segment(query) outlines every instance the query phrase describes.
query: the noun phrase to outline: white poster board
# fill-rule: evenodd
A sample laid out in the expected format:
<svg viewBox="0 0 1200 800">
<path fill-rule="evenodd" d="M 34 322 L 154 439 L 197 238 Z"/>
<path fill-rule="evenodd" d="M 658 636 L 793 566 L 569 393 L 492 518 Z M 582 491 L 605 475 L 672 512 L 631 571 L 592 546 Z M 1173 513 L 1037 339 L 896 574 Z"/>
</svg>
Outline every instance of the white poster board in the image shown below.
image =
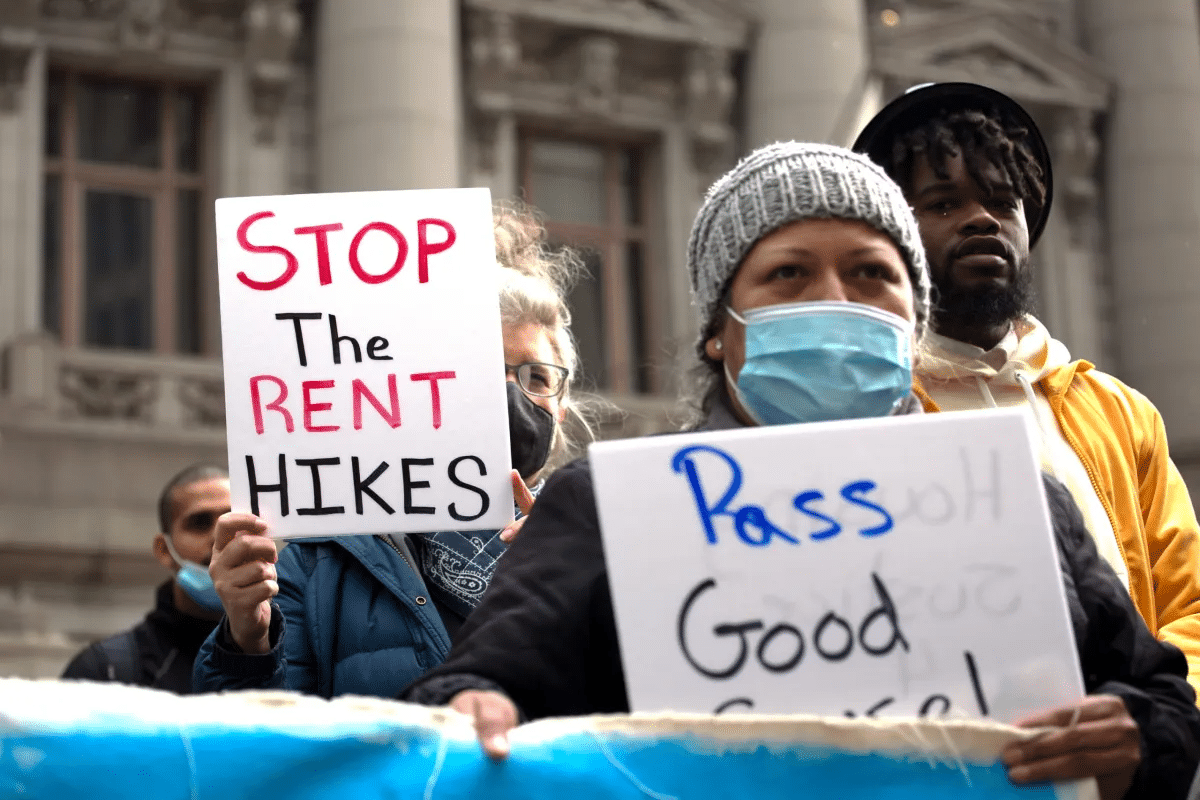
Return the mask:
<svg viewBox="0 0 1200 800">
<path fill-rule="evenodd" d="M 1082 682 L 1047 509 L 1024 415 L 1017 409 L 759 428 L 592 444 L 590 457 L 629 698 L 634 711 L 809 713 L 842 716 L 988 716 L 1004 721 L 1083 697 Z"/>
<path fill-rule="evenodd" d="M 215 203 L 232 507 L 260 515 L 278 537 L 501 527 L 512 518 L 508 426 L 490 194 L 486 189 L 433 190 L 227 198 Z"/>
</svg>

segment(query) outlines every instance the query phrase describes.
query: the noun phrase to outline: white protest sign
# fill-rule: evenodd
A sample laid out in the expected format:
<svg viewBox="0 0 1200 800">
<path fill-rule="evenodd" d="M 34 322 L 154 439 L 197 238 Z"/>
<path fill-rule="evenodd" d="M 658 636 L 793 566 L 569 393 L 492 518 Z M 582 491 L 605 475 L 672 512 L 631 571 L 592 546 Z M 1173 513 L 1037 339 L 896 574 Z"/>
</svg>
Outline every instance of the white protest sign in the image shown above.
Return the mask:
<svg viewBox="0 0 1200 800">
<path fill-rule="evenodd" d="M 594 444 L 589 451 L 630 704 L 635 711 L 799 713 L 859 716 L 989 716 L 1003 721 L 1083 697 L 1082 681 L 1045 501 L 1024 415 L 1016 409 L 747 429 Z"/>
<path fill-rule="evenodd" d="M 513 518 L 507 412 L 490 193 L 485 189 L 445 189 L 218 199 L 216 213 L 228 441 L 233 508 L 263 516 L 276 536 L 498 528 Z"/>
</svg>

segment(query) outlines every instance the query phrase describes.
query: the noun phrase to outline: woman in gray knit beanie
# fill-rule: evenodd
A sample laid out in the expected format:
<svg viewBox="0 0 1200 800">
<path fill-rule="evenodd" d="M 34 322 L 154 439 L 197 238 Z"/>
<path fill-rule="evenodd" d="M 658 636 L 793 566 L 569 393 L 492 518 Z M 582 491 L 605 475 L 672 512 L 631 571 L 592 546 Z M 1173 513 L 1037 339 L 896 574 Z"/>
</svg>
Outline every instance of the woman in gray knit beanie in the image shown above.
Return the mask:
<svg viewBox="0 0 1200 800">
<path fill-rule="evenodd" d="M 712 186 L 695 220 L 688 247 L 688 262 L 694 298 L 703 322 L 696 348 L 702 364 L 701 406 L 711 428 L 734 424 L 770 424 L 884 415 L 912 410 L 911 359 L 929 319 L 930 283 L 917 225 L 901 190 L 876 164 L 849 150 L 825 144 L 782 142 L 755 150 Z"/>
</svg>

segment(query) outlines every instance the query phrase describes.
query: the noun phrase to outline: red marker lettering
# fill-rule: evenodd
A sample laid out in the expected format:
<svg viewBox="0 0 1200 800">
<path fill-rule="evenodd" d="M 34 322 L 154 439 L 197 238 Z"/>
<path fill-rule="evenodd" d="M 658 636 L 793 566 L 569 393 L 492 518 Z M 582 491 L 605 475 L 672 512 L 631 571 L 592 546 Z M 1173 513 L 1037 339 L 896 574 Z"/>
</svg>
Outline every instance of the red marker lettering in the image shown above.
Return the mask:
<svg viewBox="0 0 1200 800">
<path fill-rule="evenodd" d="M 443 252 L 451 247 L 456 241 L 456 235 L 455 230 L 449 222 L 433 218 L 426 218 L 418 221 L 418 266 L 419 283 L 428 283 L 428 256 Z M 444 241 L 437 243 L 430 243 L 427 238 L 427 229 L 429 225 L 437 225 L 445 231 L 446 237 Z"/>
<path fill-rule="evenodd" d="M 263 409 L 279 412 L 283 417 L 287 433 L 292 433 L 294 429 L 293 417 L 282 405 L 288 394 L 287 387 L 284 381 L 277 377 L 269 375 L 259 375 L 251 377 L 249 385 L 254 416 L 256 433 L 262 435 L 265 429 L 263 415 Z M 264 407 L 261 403 L 259 383 L 265 381 L 272 382 L 277 386 L 279 393 L 276 399 Z"/>
<path fill-rule="evenodd" d="M 299 235 L 311 234 L 315 235 L 318 263 L 319 281 L 320 285 L 329 285 L 332 280 L 331 274 L 328 241 L 328 233 L 332 231 L 338 231 L 343 229 L 343 225 L 339 223 L 329 223 L 327 224 L 295 228 L 293 232 Z"/>
<path fill-rule="evenodd" d="M 432 423 L 435 430 L 441 427 L 441 411 L 440 392 L 438 381 L 443 380 L 454 379 L 456 374 L 452 371 L 443 371 L 427 373 L 411 374 L 411 380 L 415 382 L 425 380 L 430 382 L 432 413 Z"/>
<path fill-rule="evenodd" d="M 284 256 L 287 265 L 285 270 L 274 280 L 262 282 L 251 279 L 243 272 L 239 272 L 236 277 L 244 284 L 253 290 L 268 291 L 276 289 L 287 283 L 295 274 L 299 266 L 297 258 L 285 248 L 275 245 L 255 245 L 250 243 L 247 237 L 250 226 L 259 219 L 275 217 L 274 212 L 264 211 L 253 214 L 245 219 L 237 229 L 237 241 L 244 250 L 251 253 L 274 253 Z"/>
<path fill-rule="evenodd" d="M 335 383 L 332 379 L 324 381 L 306 381 L 302 382 L 303 400 L 303 418 L 305 430 L 311 432 L 324 432 L 337 431 L 340 426 L 336 425 L 312 425 L 312 415 L 317 412 L 332 410 L 332 403 L 317 403 L 312 401 L 312 392 L 316 390 L 333 388 Z"/>
<path fill-rule="evenodd" d="M 352 387 L 353 425 L 355 430 L 360 430 L 362 426 L 362 399 L 365 398 L 388 424 L 393 429 L 399 427 L 401 423 L 396 374 L 389 374 L 387 378 L 390 404 L 390 411 L 384 408 L 382 404 L 360 379 L 353 379 Z"/>
<path fill-rule="evenodd" d="M 354 236 L 349 249 L 349 260 L 351 268 L 364 283 L 371 284 L 383 283 L 396 275 L 402 267 L 408 252 L 408 246 L 405 238 L 397 228 L 385 222 L 373 222 L 366 225 Z M 379 275 L 372 275 L 363 269 L 358 256 L 358 250 L 362 240 L 368 232 L 373 230 L 378 230 L 388 234 L 396 243 L 398 252 L 393 266 L 386 272 Z"/>
</svg>

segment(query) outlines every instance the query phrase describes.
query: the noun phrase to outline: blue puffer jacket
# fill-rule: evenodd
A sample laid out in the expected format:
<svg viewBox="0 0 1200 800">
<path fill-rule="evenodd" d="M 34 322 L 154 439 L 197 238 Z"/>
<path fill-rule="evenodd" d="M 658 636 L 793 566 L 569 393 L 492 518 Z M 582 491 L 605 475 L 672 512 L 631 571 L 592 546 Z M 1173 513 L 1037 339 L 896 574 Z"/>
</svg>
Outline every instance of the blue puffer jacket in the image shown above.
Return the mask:
<svg viewBox="0 0 1200 800">
<path fill-rule="evenodd" d="M 256 688 L 283 688 L 326 697 L 348 694 L 394 697 L 408 684 L 444 660 L 450 648 L 450 638 L 420 578 L 400 553 L 379 535 L 303 539 L 283 548 L 277 566 L 280 590 L 272 607 L 269 654 L 249 655 L 236 651 L 225 619 L 202 646 L 194 664 L 193 689 L 195 693 Z"/>
</svg>

